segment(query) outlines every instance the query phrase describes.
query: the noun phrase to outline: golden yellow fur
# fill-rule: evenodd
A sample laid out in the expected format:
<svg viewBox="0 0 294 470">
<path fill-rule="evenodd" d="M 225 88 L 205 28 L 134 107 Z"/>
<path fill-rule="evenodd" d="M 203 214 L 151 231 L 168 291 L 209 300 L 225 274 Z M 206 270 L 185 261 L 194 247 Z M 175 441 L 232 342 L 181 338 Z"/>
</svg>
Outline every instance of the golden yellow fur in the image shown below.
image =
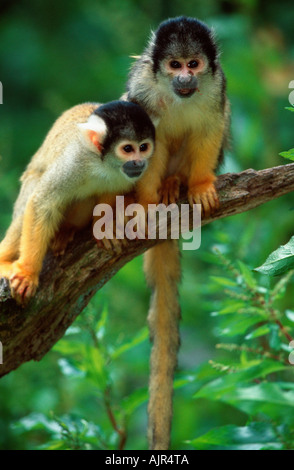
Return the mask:
<svg viewBox="0 0 294 470">
<path fill-rule="evenodd" d="M 138 201 L 145 206 L 162 201 L 166 204 L 173 203 L 178 199 L 181 185 L 185 185 L 190 204 L 201 204 L 203 214 L 207 216 L 218 208 L 218 199 L 214 184 L 216 178 L 215 172 L 227 140 L 229 121 L 229 103 L 226 97 L 224 75 L 218 60 L 218 54 L 212 33 L 201 21 L 191 18 L 180 17 L 163 22 L 152 36 L 146 49 L 134 65 L 131 71 L 125 98 L 140 104 L 157 121 L 156 132 L 156 148 L 152 163 L 136 187 Z M 150 394 L 148 412 L 149 417 L 148 432 L 150 449 L 165 450 L 169 447 L 172 412 L 172 394 L 173 376 L 176 365 L 179 340 L 178 326 L 179 309 L 177 285 L 180 277 L 180 264 L 179 251 L 176 242 L 166 241 L 145 253 L 145 270 L 146 278 L 153 291 L 149 315 L 149 320 L 153 345 L 151 360 Z"/>
<path fill-rule="evenodd" d="M 21 178 L 22 186 L 14 208 L 13 220 L 0 247 L 0 276 L 9 278 L 12 296 L 21 304 L 35 295 L 44 258 L 49 246 L 57 253 L 63 253 L 68 241 L 72 239 L 75 230 L 83 227 L 90 223 L 95 205 L 103 199 L 113 201 L 116 194 L 124 194 L 132 189 L 139 176 L 134 176 L 123 166 L 127 163 L 144 162 L 152 155 L 154 144 L 154 126 L 144 111 L 138 106 L 117 101 L 102 106 L 96 103 L 87 103 L 76 106 L 65 112 L 55 123 L 40 148 L 33 157 Z M 103 153 L 105 139 L 111 130 L 107 126 L 112 124 L 117 133 L 108 143 L 107 152 Z M 125 145 L 131 147 L 131 152 L 124 152 Z M 147 150 L 140 151 L 142 141 Z M 137 123 L 139 118 L 142 122 L 141 128 Z"/>
</svg>

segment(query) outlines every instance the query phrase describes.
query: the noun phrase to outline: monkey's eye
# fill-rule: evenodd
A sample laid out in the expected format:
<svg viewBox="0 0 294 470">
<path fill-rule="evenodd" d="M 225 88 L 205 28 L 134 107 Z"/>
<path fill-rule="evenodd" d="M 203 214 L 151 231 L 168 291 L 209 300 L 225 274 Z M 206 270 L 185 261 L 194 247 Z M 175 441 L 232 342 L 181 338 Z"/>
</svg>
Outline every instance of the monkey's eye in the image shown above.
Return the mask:
<svg viewBox="0 0 294 470">
<path fill-rule="evenodd" d="M 142 152 L 146 152 L 148 148 L 148 144 L 146 143 L 144 143 L 140 145 L 140 151 Z"/>
<path fill-rule="evenodd" d="M 199 64 L 199 61 L 195 60 L 193 60 L 189 62 L 188 67 L 191 68 L 197 68 Z"/>
<path fill-rule="evenodd" d="M 130 146 L 129 144 L 125 146 L 124 145 L 123 149 L 126 153 L 130 153 L 134 150 L 131 144 Z"/>
<path fill-rule="evenodd" d="M 176 69 L 181 68 L 181 63 L 177 61 L 174 60 L 169 63 L 171 64 L 169 64 L 171 68 Z"/>
</svg>

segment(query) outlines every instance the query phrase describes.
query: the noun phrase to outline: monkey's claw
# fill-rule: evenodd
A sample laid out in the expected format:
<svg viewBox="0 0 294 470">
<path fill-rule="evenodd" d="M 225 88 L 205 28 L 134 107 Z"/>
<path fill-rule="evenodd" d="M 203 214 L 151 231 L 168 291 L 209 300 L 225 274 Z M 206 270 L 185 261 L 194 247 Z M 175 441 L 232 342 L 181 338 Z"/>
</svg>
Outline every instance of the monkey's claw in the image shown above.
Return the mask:
<svg viewBox="0 0 294 470">
<path fill-rule="evenodd" d="M 10 282 L 11 294 L 18 304 L 24 305 L 35 295 L 37 288 L 38 284 L 36 280 L 32 277 L 31 277 L 17 273 L 10 277 Z"/>
<path fill-rule="evenodd" d="M 195 186 L 189 189 L 188 194 L 188 198 L 190 205 L 197 204 L 201 204 L 202 208 L 202 214 L 204 217 L 208 217 L 219 208 L 219 201 L 218 197 L 217 192 L 213 183 L 208 184 L 210 185 L 203 185 Z"/>
</svg>

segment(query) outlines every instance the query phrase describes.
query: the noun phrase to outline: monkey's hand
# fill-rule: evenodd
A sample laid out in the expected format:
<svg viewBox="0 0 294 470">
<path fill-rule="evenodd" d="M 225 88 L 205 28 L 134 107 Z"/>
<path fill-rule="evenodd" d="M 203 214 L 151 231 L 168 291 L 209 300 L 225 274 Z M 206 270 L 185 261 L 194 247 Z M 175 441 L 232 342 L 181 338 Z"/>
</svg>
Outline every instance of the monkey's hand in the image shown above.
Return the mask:
<svg viewBox="0 0 294 470">
<path fill-rule="evenodd" d="M 105 228 L 104 236 L 100 239 L 96 239 L 96 241 L 98 248 L 102 248 L 106 250 L 107 251 L 112 252 L 116 254 L 120 254 L 122 252 L 124 245 L 125 247 L 126 242 L 125 238 L 116 238 L 117 231 L 115 221 L 113 221 L 113 225 Z"/>
<path fill-rule="evenodd" d="M 168 205 L 174 203 L 178 200 L 180 192 L 181 181 L 180 177 L 176 175 L 174 175 L 167 177 L 162 183 L 162 185 L 159 191 L 159 194 L 161 202 L 167 206 Z"/>
<path fill-rule="evenodd" d="M 201 204 L 202 208 L 202 213 L 204 217 L 209 217 L 213 212 L 219 208 L 219 201 L 217 193 L 213 182 L 206 182 L 199 184 L 195 184 L 189 187 L 188 192 L 188 198 L 190 205 L 197 204 Z"/>
<path fill-rule="evenodd" d="M 10 282 L 11 294 L 18 304 L 23 305 L 27 303 L 35 294 L 38 286 L 38 280 L 39 276 L 35 273 L 28 272 L 16 261 L 12 266 L 12 272 L 10 278 Z"/>
<path fill-rule="evenodd" d="M 108 251 L 113 253 L 118 254 L 122 253 L 123 249 L 127 242 L 124 232 L 125 226 L 125 219 L 123 214 L 122 216 L 122 220 L 119 220 L 118 226 L 116 222 L 116 217 L 114 214 L 114 219 L 109 223 L 105 223 L 105 229 L 101 237 L 97 238 L 96 237 L 96 241 L 98 248 L 102 248 Z M 97 221 L 98 219 L 96 216 L 93 221 Z"/>
</svg>

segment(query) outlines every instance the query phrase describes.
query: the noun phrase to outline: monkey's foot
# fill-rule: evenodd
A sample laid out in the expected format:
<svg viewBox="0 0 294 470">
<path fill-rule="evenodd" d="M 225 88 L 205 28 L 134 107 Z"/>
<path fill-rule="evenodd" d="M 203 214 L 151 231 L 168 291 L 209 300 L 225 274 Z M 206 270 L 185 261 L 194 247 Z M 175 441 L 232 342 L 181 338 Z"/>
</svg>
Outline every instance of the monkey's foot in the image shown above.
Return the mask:
<svg viewBox="0 0 294 470">
<path fill-rule="evenodd" d="M 163 204 L 168 205 L 176 202 L 179 199 L 181 181 L 179 176 L 174 175 L 166 178 L 163 182 L 159 192 L 160 198 Z"/>
<path fill-rule="evenodd" d="M 211 182 L 207 183 L 204 183 L 190 187 L 188 191 L 188 198 L 190 205 L 197 204 L 201 204 L 202 208 L 202 213 L 204 217 L 209 217 L 213 212 L 219 208 L 219 201 L 217 193 L 214 184 Z"/>
<path fill-rule="evenodd" d="M 125 245 L 126 241 L 123 239 L 124 240 L 113 238 L 113 239 L 105 237 L 105 238 L 96 241 L 98 248 L 102 248 L 106 250 L 107 251 L 112 252 L 116 254 L 121 254 Z"/>
<path fill-rule="evenodd" d="M 10 282 L 11 294 L 18 304 L 23 305 L 27 303 L 35 294 L 38 286 L 38 276 L 35 274 L 31 274 L 26 272 L 17 265 L 17 263 L 14 263 L 12 271 L 10 278 Z"/>
</svg>

